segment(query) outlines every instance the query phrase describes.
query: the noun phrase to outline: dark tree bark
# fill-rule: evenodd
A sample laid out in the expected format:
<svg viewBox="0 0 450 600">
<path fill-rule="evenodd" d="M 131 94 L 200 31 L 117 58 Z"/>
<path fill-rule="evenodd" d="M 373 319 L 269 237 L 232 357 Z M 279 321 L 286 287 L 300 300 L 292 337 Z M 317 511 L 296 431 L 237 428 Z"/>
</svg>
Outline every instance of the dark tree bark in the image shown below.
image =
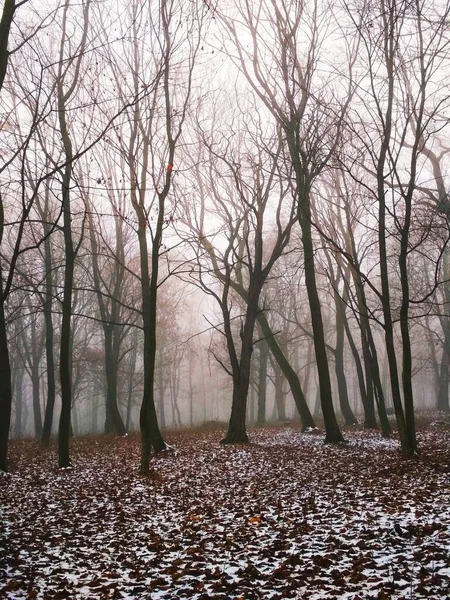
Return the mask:
<svg viewBox="0 0 450 600">
<path fill-rule="evenodd" d="M 45 330 L 38 334 L 36 324 L 36 318 L 32 317 L 31 322 L 22 321 L 22 330 L 20 336 L 22 340 L 22 345 L 23 351 L 22 356 L 23 364 L 31 381 L 32 389 L 32 401 L 33 415 L 35 435 L 36 439 L 40 439 L 42 435 L 42 418 L 40 400 L 40 368 L 45 340 L 44 341 Z"/>
<path fill-rule="evenodd" d="M 54 355 L 54 331 L 52 314 L 53 294 L 53 284 L 52 261 L 51 245 L 50 238 L 46 237 L 44 245 L 46 271 L 45 284 L 44 312 L 45 326 L 45 339 L 47 372 L 47 399 L 41 440 L 44 445 L 48 445 L 50 441 L 53 419 L 56 394 L 55 368 Z M 45 236 L 49 233 L 44 230 Z"/>
<path fill-rule="evenodd" d="M 119 303 L 124 277 L 124 254 L 122 230 L 118 215 L 115 213 L 116 257 L 112 278 L 112 289 L 108 290 L 109 304 L 104 300 L 102 282 L 106 281 L 101 276 L 99 264 L 99 249 L 94 225 L 93 212 L 88 197 L 85 197 L 85 203 L 88 215 L 92 255 L 93 275 L 95 289 L 100 312 L 104 341 L 105 369 L 106 378 L 105 433 L 112 433 L 122 436 L 126 434 L 126 429 L 118 407 L 117 399 L 118 389 L 118 374 L 120 362 L 120 351 L 122 339 L 122 334 L 120 324 L 120 307 Z"/>
<path fill-rule="evenodd" d="M 0 471 L 7 472 L 7 456 L 9 432 L 11 418 L 12 396 L 11 371 L 6 326 L 4 302 L 5 302 L 5 292 L 3 282 L 3 269 L 0 262 Z M 10 31 L 14 16 L 17 6 L 15 0 L 5 0 L 2 15 L 0 22 L 0 92 L 1 92 L 6 74 L 9 56 L 8 45 Z M 0 192 L 0 244 L 2 243 L 4 230 L 4 211 L 3 198 Z"/>
<path fill-rule="evenodd" d="M 335 347 L 333 350 L 335 361 L 335 374 L 338 387 L 339 405 L 347 427 L 357 424 L 357 420 L 350 406 L 347 383 L 345 372 L 344 350 L 345 342 L 345 324 L 347 320 L 346 307 L 346 290 L 345 281 L 348 276 L 348 272 L 342 275 L 342 267 L 339 255 L 337 258 L 337 269 L 336 269 L 329 251 L 325 251 L 328 267 L 328 275 L 330 279 L 333 290 L 333 295 L 335 306 Z M 339 287 L 342 278 L 344 278 L 344 286 L 343 297 L 340 296 Z M 316 220 L 317 220 L 316 211 L 314 211 Z"/>
<path fill-rule="evenodd" d="M 0 22 L 0 90 L 2 89 L 7 70 L 8 61 L 10 53 L 8 50 L 8 44 L 10 31 L 14 16 L 17 6 L 23 4 L 25 2 L 20 2 L 16 6 L 16 0 L 4 0 L 4 3 L 2 15 Z"/>
<path fill-rule="evenodd" d="M 442 411 L 448 411 L 450 407 L 449 402 L 449 382 L 450 384 L 449 370 L 450 354 L 445 346 L 442 351 L 440 362 L 438 369 L 437 390 L 437 396 L 436 409 Z"/>
<path fill-rule="evenodd" d="M 264 3 L 256 12 L 250 9 L 241 11 L 239 32 L 234 21 L 224 18 L 224 22 L 235 44 L 240 66 L 254 92 L 270 112 L 283 132 L 287 158 L 294 175 L 293 192 L 296 198 L 297 216 L 302 236 L 304 273 L 312 324 L 316 362 L 319 378 L 320 393 L 326 433 L 325 442 L 330 443 L 343 442 L 343 437 L 335 415 L 321 309 L 316 280 L 315 261 L 315 250 L 312 235 L 311 210 L 311 187 L 317 176 L 321 173 L 339 140 L 344 115 L 350 96 L 341 108 L 340 115 L 322 113 L 315 101 L 313 85 L 319 49 L 317 43 L 318 31 L 317 12 L 310 21 L 305 20 L 301 5 L 292 6 L 292 10 L 286 11 L 276 1 Z M 259 27 L 261 20 L 270 20 L 271 25 L 273 50 L 270 62 L 263 59 L 268 50 L 268 44 Z M 311 42 L 303 62 L 299 56 L 305 56 L 305 49 L 300 50 L 300 40 L 305 40 L 302 29 L 303 25 L 310 28 Z M 322 120 L 327 119 L 328 132 L 334 127 L 329 147 L 324 144 L 324 131 Z M 251 41 L 244 47 L 240 42 L 241 30 L 245 24 Z M 274 77 L 273 63 L 277 66 Z"/>
<path fill-rule="evenodd" d="M 395 346 L 393 322 L 391 307 L 391 300 L 388 257 L 386 241 L 386 219 L 387 209 L 386 204 L 385 171 L 389 154 L 393 126 L 394 80 L 395 82 L 394 63 L 397 50 L 397 41 L 395 37 L 395 22 L 397 18 L 395 6 L 390 6 L 383 17 L 385 29 L 384 34 L 384 52 L 387 81 L 387 98 L 386 107 L 383 117 L 382 138 L 376 166 L 377 196 L 379 205 L 378 216 L 378 241 L 380 257 L 380 274 L 382 293 L 381 301 L 384 319 L 385 340 L 391 383 L 392 397 L 403 454 L 410 455 L 417 452 L 414 424 L 409 430 L 411 417 L 412 388 L 410 384 L 411 368 L 411 360 L 407 316 L 409 302 L 408 279 L 405 269 L 406 265 L 407 243 L 409 227 L 407 216 L 405 220 L 404 235 L 402 234 L 400 266 L 401 272 L 402 299 L 401 310 L 401 327 L 404 344 L 404 372 L 405 400 L 408 404 L 408 418 L 406 419 L 402 403 Z"/>
<path fill-rule="evenodd" d="M 89 21 L 90 0 L 87 0 L 83 10 L 83 31 L 77 54 L 68 61 L 64 61 L 64 46 L 66 42 L 67 15 L 70 3 L 68 0 L 64 7 L 63 20 L 63 28 L 60 45 L 60 60 L 56 86 L 57 93 L 59 126 L 66 163 L 61 172 L 63 225 L 64 247 L 65 254 L 61 326 L 60 339 L 60 362 L 59 366 L 61 391 L 61 410 L 59 424 L 58 451 L 60 468 L 67 468 L 71 467 L 69 448 L 71 425 L 70 417 L 72 401 L 71 363 L 71 353 L 72 335 L 71 328 L 73 283 L 74 279 L 75 260 L 79 245 L 75 247 L 73 239 L 72 226 L 71 193 L 74 155 L 72 141 L 67 122 L 67 109 L 69 101 L 75 90 L 80 74 L 80 67 L 86 45 Z M 65 79 L 69 66 L 73 63 L 75 67 L 75 73 L 71 82 L 65 90 Z"/>
<path fill-rule="evenodd" d="M 71 330 L 72 296 L 75 261 L 75 254 L 72 237 L 70 199 L 70 187 L 72 167 L 70 160 L 62 176 L 63 218 L 63 224 L 65 256 L 61 329 L 60 334 L 60 347 L 59 364 L 61 395 L 61 410 L 59 424 L 58 449 L 59 457 L 59 468 L 65 468 L 71 467 L 69 444 L 70 439 L 71 425 L 70 417 L 72 401 L 71 370 Z M 71 148 L 70 141 L 67 147 Z"/>
<path fill-rule="evenodd" d="M 161 425 L 162 430 L 166 428 L 165 394 L 166 385 L 164 375 L 164 355 L 165 347 L 162 341 L 158 345 L 158 357 L 159 367 L 157 371 L 157 386 L 158 396 L 157 407 L 158 419 Z"/>
<path fill-rule="evenodd" d="M 299 123 L 293 122 L 285 127 L 287 142 L 292 163 L 296 178 L 296 189 L 298 208 L 298 218 L 301 228 L 304 257 L 303 261 L 306 287 L 311 317 L 312 328 L 321 404 L 326 434 L 325 443 L 338 443 L 344 441 L 335 413 L 333 404 L 331 380 L 326 349 L 324 329 L 319 297 L 317 289 L 315 261 L 315 251 L 312 236 L 311 206 L 310 191 L 312 182 L 306 168 L 302 163 L 301 157 L 303 153 L 299 137 Z"/>
<path fill-rule="evenodd" d="M 0 472 L 8 472 L 7 453 L 11 414 L 12 394 L 10 362 L 4 308 L 4 303 L 0 301 Z M 0 272 L 0 287 L 1 285 L 1 270 Z"/>
<path fill-rule="evenodd" d="M 159 266 L 159 252 L 162 236 L 165 198 L 168 192 L 170 184 L 169 180 L 163 193 L 159 198 L 159 208 L 156 227 L 153 240 L 151 261 L 152 267 L 150 278 L 149 273 L 148 255 L 146 233 L 147 229 L 146 216 L 142 206 L 138 207 L 139 227 L 138 235 L 140 250 L 141 272 L 142 308 L 144 339 L 144 350 L 143 354 L 144 368 L 144 388 L 140 416 L 141 440 L 141 464 L 140 469 L 141 473 L 148 473 L 152 447 L 156 454 L 166 449 L 166 444 L 160 431 L 156 411 L 154 393 L 154 385 L 156 354 L 157 347 L 156 334 L 158 278 Z"/>
</svg>

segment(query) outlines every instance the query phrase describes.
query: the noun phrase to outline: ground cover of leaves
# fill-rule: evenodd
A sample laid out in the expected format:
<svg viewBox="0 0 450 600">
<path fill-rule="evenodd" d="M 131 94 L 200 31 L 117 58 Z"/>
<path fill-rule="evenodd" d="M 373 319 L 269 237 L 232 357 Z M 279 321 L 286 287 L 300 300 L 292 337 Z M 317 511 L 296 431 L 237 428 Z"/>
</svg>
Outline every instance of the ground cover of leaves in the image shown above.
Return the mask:
<svg viewBox="0 0 450 600">
<path fill-rule="evenodd" d="M 154 477 L 138 476 L 139 437 L 116 439 L 106 437 L 75 439 L 72 444 L 73 470 L 61 471 L 56 468 L 55 448 L 45 451 L 32 441 L 12 442 L 10 450 L 12 473 L 0 479 L 0 598 L 171 599 L 325 599 L 450 598 L 450 430 L 439 423 L 431 423 L 419 433 L 421 457 L 404 461 L 399 452 L 398 442 L 381 440 L 377 433 L 358 430 L 346 431 L 347 445 L 324 445 L 320 434 L 303 434 L 293 426 L 251 430 L 252 444 L 232 447 L 219 445 L 222 431 L 192 431 L 167 434 L 174 449 L 153 460 Z"/>
</svg>

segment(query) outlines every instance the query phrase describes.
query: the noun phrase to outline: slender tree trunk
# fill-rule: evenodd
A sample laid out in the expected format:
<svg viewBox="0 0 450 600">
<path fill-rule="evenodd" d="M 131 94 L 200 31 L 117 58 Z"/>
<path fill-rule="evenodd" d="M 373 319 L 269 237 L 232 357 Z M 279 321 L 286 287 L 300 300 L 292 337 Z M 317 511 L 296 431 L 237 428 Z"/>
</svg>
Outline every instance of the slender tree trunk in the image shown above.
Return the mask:
<svg viewBox="0 0 450 600">
<path fill-rule="evenodd" d="M 310 212 L 308 206 L 303 203 L 301 211 L 306 211 L 306 214 L 301 214 L 300 219 L 304 253 L 305 280 L 311 316 L 311 322 L 313 330 L 315 355 L 318 374 L 321 404 L 326 434 L 325 443 L 336 443 L 344 441 L 336 417 L 333 404 L 331 382 L 326 351 L 323 322 L 320 306 L 320 302 L 317 289 L 314 260 L 314 251 L 311 232 Z"/>
<path fill-rule="evenodd" d="M 156 412 L 154 396 L 154 383 L 156 352 L 156 323 L 159 249 L 162 235 L 162 221 L 164 214 L 164 205 L 162 205 L 158 218 L 157 228 L 152 246 L 152 273 L 150 279 L 149 272 L 147 243 L 146 236 L 146 224 L 145 215 L 142 215 L 138 233 L 140 249 L 141 267 L 141 279 L 144 337 L 144 388 L 140 416 L 141 440 L 141 473 L 148 473 L 152 447 L 156 454 L 167 448 L 160 431 Z"/>
<path fill-rule="evenodd" d="M 101 317 L 104 340 L 105 368 L 106 378 L 105 427 L 105 433 L 110 434 L 114 433 L 120 436 L 126 435 L 126 429 L 117 404 L 119 359 L 120 354 L 121 338 L 120 330 L 117 324 L 120 317 L 118 302 L 120 296 L 124 269 L 123 265 L 124 259 L 123 239 L 121 226 L 118 222 L 118 216 L 115 214 L 116 232 L 116 247 L 117 257 L 112 278 L 114 282 L 110 296 L 109 307 L 102 294 L 99 260 L 99 250 L 94 226 L 93 211 L 88 197 L 84 198 L 88 215 L 94 284 Z"/>
<path fill-rule="evenodd" d="M 449 411 L 449 355 L 447 350 L 444 346 L 438 370 L 437 387 L 437 399 L 436 408 L 440 411 Z"/>
<path fill-rule="evenodd" d="M 360 395 L 363 407 L 367 401 L 367 397 L 366 386 L 364 378 L 364 373 L 361 362 L 358 350 L 354 340 L 347 320 L 345 326 L 346 335 L 351 349 L 356 369 L 359 388 Z"/>
<path fill-rule="evenodd" d="M 245 420 L 247 409 L 248 392 L 250 381 L 251 360 L 253 351 L 253 337 L 258 311 L 259 296 L 262 288 L 263 281 L 261 281 L 258 273 L 255 273 L 250 281 L 248 293 L 245 320 L 241 336 L 241 351 L 238 368 L 233 367 L 233 392 L 232 409 L 228 427 L 228 431 L 223 441 L 224 444 L 244 443 L 248 443 Z"/>
<path fill-rule="evenodd" d="M 14 375 L 12 379 L 13 383 L 14 395 L 15 419 L 14 424 L 14 437 L 19 439 L 22 437 L 23 427 L 23 393 L 22 389 L 24 376 L 24 368 L 18 365 L 18 361 L 15 361 L 15 364 L 13 368 L 15 371 Z"/>
<path fill-rule="evenodd" d="M 0 472 L 8 472 L 7 455 L 9 434 L 11 417 L 12 397 L 11 373 L 7 335 L 3 301 L 0 304 Z"/>
<path fill-rule="evenodd" d="M 274 370 L 274 376 L 275 398 L 274 408 L 276 413 L 276 419 L 281 422 L 283 422 L 286 420 L 285 409 L 285 397 L 284 393 L 283 386 L 285 379 L 283 373 L 277 364 Z"/>
<path fill-rule="evenodd" d="M 366 299 L 362 281 L 359 272 L 353 271 L 353 277 L 355 285 L 359 316 L 361 343 L 366 379 L 365 393 L 362 398 L 364 411 L 364 427 L 370 429 L 376 429 L 377 427 L 375 412 L 374 381 L 374 372 L 373 357 L 370 348 L 371 329 L 368 315 Z"/>
<path fill-rule="evenodd" d="M 8 62 L 10 53 L 8 50 L 8 45 L 9 35 L 15 12 L 16 8 L 16 4 L 15 0 L 4 0 L 2 16 L 0 22 L 0 90 L 1 90 L 6 75 Z"/>
<path fill-rule="evenodd" d="M 287 142 L 296 178 L 296 188 L 298 207 L 298 218 L 301 230 L 304 258 L 304 267 L 305 281 L 311 317 L 316 363 L 318 375 L 321 404 L 326 434 L 325 443 L 338 443 L 344 440 L 337 421 L 333 405 L 331 381 L 326 350 L 323 321 L 316 281 L 315 254 L 312 236 L 310 193 L 310 182 L 301 162 L 299 149 L 300 145 L 297 138 L 299 127 L 296 123 L 292 123 L 289 127 L 285 127 Z"/>
<path fill-rule="evenodd" d="M 105 355 L 106 377 L 107 388 L 106 397 L 106 406 L 105 433 L 115 433 L 120 436 L 126 435 L 126 429 L 118 407 L 117 398 L 118 381 L 119 359 L 120 344 L 118 331 L 113 331 L 118 328 L 114 323 L 108 324 L 103 322 Z"/>
<path fill-rule="evenodd" d="M 68 0 L 64 6 L 63 21 L 63 32 L 60 44 L 60 61 L 57 82 L 57 94 L 59 126 L 66 162 L 62 172 L 62 204 L 65 259 L 62 307 L 62 319 L 60 337 L 60 360 L 61 410 L 59 425 L 58 452 L 60 468 L 72 467 L 69 452 L 69 441 L 71 430 L 71 423 L 70 419 L 72 400 L 71 365 L 71 355 L 72 335 L 71 328 L 72 306 L 72 298 L 76 251 L 74 247 L 72 232 L 71 190 L 73 165 L 73 146 L 67 122 L 67 104 L 75 90 L 79 75 L 79 69 L 86 45 L 89 17 L 90 0 L 86 2 L 83 12 L 83 30 L 77 56 L 70 59 L 75 62 L 75 78 L 65 93 L 64 86 L 64 81 L 67 65 L 64 61 L 64 46 L 67 41 L 67 13 L 70 5 Z"/>
<path fill-rule="evenodd" d="M 266 422 L 266 407 L 267 383 L 268 350 L 269 350 L 267 342 L 264 339 L 259 342 L 259 361 L 258 384 L 258 393 L 257 416 L 257 424 L 262 425 Z"/>
<path fill-rule="evenodd" d="M 135 367 L 137 355 L 137 336 L 135 332 L 133 335 L 133 346 L 129 358 L 129 368 L 127 386 L 127 402 L 126 425 L 126 430 L 130 432 L 133 394 L 134 381 L 135 371 Z"/>
<path fill-rule="evenodd" d="M 194 421 L 194 396 L 193 373 L 193 364 L 191 361 L 189 364 L 189 419 L 190 427 L 193 427 Z"/>
<path fill-rule="evenodd" d="M 372 359 L 372 372 L 373 376 L 374 390 L 377 406 L 382 432 L 382 436 L 385 438 L 389 438 L 391 434 L 391 427 L 387 415 L 385 397 L 380 374 L 377 349 L 373 337 L 371 329 L 367 329 L 370 352 Z"/>
<path fill-rule="evenodd" d="M 54 331 L 52 315 L 52 307 L 53 281 L 50 239 L 47 237 L 44 243 L 46 271 L 46 286 L 44 306 L 45 332 L 46 361 L 47 367 L 47 399 L 41 440 L 43 445 L 48 445 L 50 441 L 53 419 L 56 394 L 55 369 L 54 358 Z"/>
<path fill-rule="evenodd" d="M 63 201 L 64 223 L 65 257 L 65 266 L 62 309 L 62 318 L 60 338 L 60 362 L 61 406 L 58 446 L 59 454 L 59 468 L 71 467 L 69 448 L 71 425 L 70 417 L 72 401 L 71 368 L 70 360 L 71 356 L 71 327 L 72 295 L 74 272 L 74 263 L 75 259 L 72 238 L 70 203 L 69 199 L 70 171 L 70 165 L 66 170 L 63 180 Z"/>
<path fill-rule="evenodd" d="M 39 369 L 39 365 L 33 364 L 32 368 L 30 372 L 30 377 L 32 385 L 32 399 L 33 409 L 34 423 L 35 435 L 36 439 L 41 439 L 42 433 L 42 421 L 40 401 L 40 386 Z"/>
</svg>

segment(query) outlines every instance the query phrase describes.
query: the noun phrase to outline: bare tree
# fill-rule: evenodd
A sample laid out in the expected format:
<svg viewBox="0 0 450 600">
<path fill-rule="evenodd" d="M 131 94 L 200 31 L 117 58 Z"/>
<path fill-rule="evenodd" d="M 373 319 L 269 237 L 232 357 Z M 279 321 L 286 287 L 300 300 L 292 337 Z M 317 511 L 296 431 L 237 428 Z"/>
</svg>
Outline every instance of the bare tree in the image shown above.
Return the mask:
<svg viewBox="0 0 450 600">
<path fill-rule="evenodd" d="M 263 287 L 274 265 L 289 243 L 292 228 L 296 223 L 295 205 L 292 199 L 291 188 L 280 170 L 281 141 L 275 128 L 268 130 L 261 117 L 245 117 L 235 136 L 222 132 L 218 115 L 212 121 L 210 132 L 202 137 L 208 153 L 195 168 L 198 201 L 183 207 L 184 218 L 195 237 L 199 280 L 204 290 L 214 297 L 220 307 L 223 324 L 223 332 L 228 354 L 228 364 L 218 358 L 233 380 L 233 398 L 228 430 L 224 443 L 247 443 L 246 418 L 255 325 L 261 314 L 260 300 Z M 215 279 L 223 284 L 217 289 Z M 251 108 L 252 115 L 256 113 L 254 104 Z M 216 223 L 211 230 L 211 223 Z"/>
<path fill-rule="evenodd" d="M 419 252 L 425 238 L 416 235 L 415 217 L 417 213 L 423 145 L 442 125 L 436 126 L 435 121 L 449 97 L 448 88 L 436 79 L 437 67 L 447 54 L 446 25 L 449 7 L 437 12 L 435 4 L 397 2 L 383 0 L 373 6 L 363 5 L 346 5 L 364 51 L 367 85 L 360 88 L 358 98 L 367 110 L 359 112 L 355 105 L 353 125 L 359 122 L 360 126 L 352 129 L 357 154 L 352 154 L 353 165 L 362 163 L 370 180 L 360 181 L 368 194 L 376 200 L 380 288 L 378 294 L 382 309 L 386 349 L 388 358 L 392 397 L 403 451 L 408 456 L 417 452 L 412 378 L 413 370 L 410 329 L 411 325 L 411 306 L 421 304 L 418 295 L 411 296 L 411 271 L 414 255 Z M 401 338 L 401 357 L 402 375 L 400 380 L 394 326 L 398 316 Z M 362 123 L 357 115 L 365 114 Z M 441 87 L 441 93 L 436 93 L 437 85 Z M 396 257 L 395 263 L 391 257 L 393 253 Z"/>
<path fill-rule="evenodd" d="M 321 45 L 327 36 L 330 19 L 329 7 L 321 6 L 319 2 L 286 2 L 281 5 L 273 0 L 267 0 L 256 6 L 247 0 L 238 3 L 237 15 L 221 15 L 221 20 L 234 43 L 238 66 L 262 102 L 281 128 L 293 173 L 297 206 L 297 216 L 302 233 L 305 279 L 311 316 L 323 414 L 325 423 L 327 442 L 339 442 L 343 440 L 334 411 L 322 315 L 315 273 L 315 250 L 312 232 L 310 194 L 315 181 L 327 164 L 340 138 L 343 119 L 350 97 L 352 82 L 347 72 L 348 88 L 340 91 L 342 102 L 338 100 L 339 92 L 324 78 L 319 75 Z M 249 41 L 245 44 L 240 43 L 243 37 Z"/>
<path fill-rule="evenodd" d="M 151 450 L 159 452 L 165 449 L 166 445 L 160 431 L 155 407 L 154 386 L 157 339 L 156 335 L 158 287 L 161 283 L 159 269 L 164 230 L 169 225 L 173 208 L 170 196 L 176 171 L 176 155 L 192 96 L 194 81 L 194 67 L 200 47 L 201 30 L 206 7 L 190 5 L 188 11 L 179 0 L 163 0 L 157 8 L 150 4 L 144 8 L 136 1 L 130 7 L 132 45 L 124 49 L 121 57 L 115 57 L 114 76 L 120 98 L 125 99 L 130 93 L 138 95 L 143 85 L 149 92 L 145 100 L 136 103 L 129 115 L 130 119 L 123 131 L 118 132 L 115 142 L 127 165 L 127 180 L 130 186 L 130 198 L 137 220 L 136 230 L 139 246 L 143 333 L 144 337 L 144 387 L 140 418 L 142 449 L 141 456 L 141 472 L 148 472 Z M 122 77 L 124 72 L 130 75 L 126 78 Z"/>
</svg>

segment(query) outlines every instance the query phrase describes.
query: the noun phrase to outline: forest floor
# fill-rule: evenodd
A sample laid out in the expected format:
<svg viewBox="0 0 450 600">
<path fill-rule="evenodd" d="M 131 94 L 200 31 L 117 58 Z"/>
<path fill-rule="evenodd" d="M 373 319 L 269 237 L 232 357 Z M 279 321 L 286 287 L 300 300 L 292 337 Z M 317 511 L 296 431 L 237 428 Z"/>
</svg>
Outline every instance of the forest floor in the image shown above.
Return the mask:
<svg viewBox="0 0 450 600">
<path fill-rule="evenodd" d="M 73 439 L 72 448 L 73 470 L 61 471 L 56 468 L 56 449 L 43 450 L 33 441 L 11 442 L 11 474 L 0 477 L 0 598 L 141 599 L 303 599 L 352 600 L 408 598 L 450 598 L 450 426 L 435 420 L 422 425 L 419 432 L 420 458 L 402 459 L 397 440 L 383 440 L 375 433 L 357 429 L 344 431 L 348 444 L 336 446 L 324 445 L 322 434 L 302 434 L 294 425 L 250 430 L 251 445 L 231 447 L 218 444 L 223 432 L 198 430 L 167 433 L 167 440 L 175 448 L 154 459 L 152 477 L 138 476 L 139 439 L 136 435 L 118 439 L 103 437 Z"/>
</svg>

